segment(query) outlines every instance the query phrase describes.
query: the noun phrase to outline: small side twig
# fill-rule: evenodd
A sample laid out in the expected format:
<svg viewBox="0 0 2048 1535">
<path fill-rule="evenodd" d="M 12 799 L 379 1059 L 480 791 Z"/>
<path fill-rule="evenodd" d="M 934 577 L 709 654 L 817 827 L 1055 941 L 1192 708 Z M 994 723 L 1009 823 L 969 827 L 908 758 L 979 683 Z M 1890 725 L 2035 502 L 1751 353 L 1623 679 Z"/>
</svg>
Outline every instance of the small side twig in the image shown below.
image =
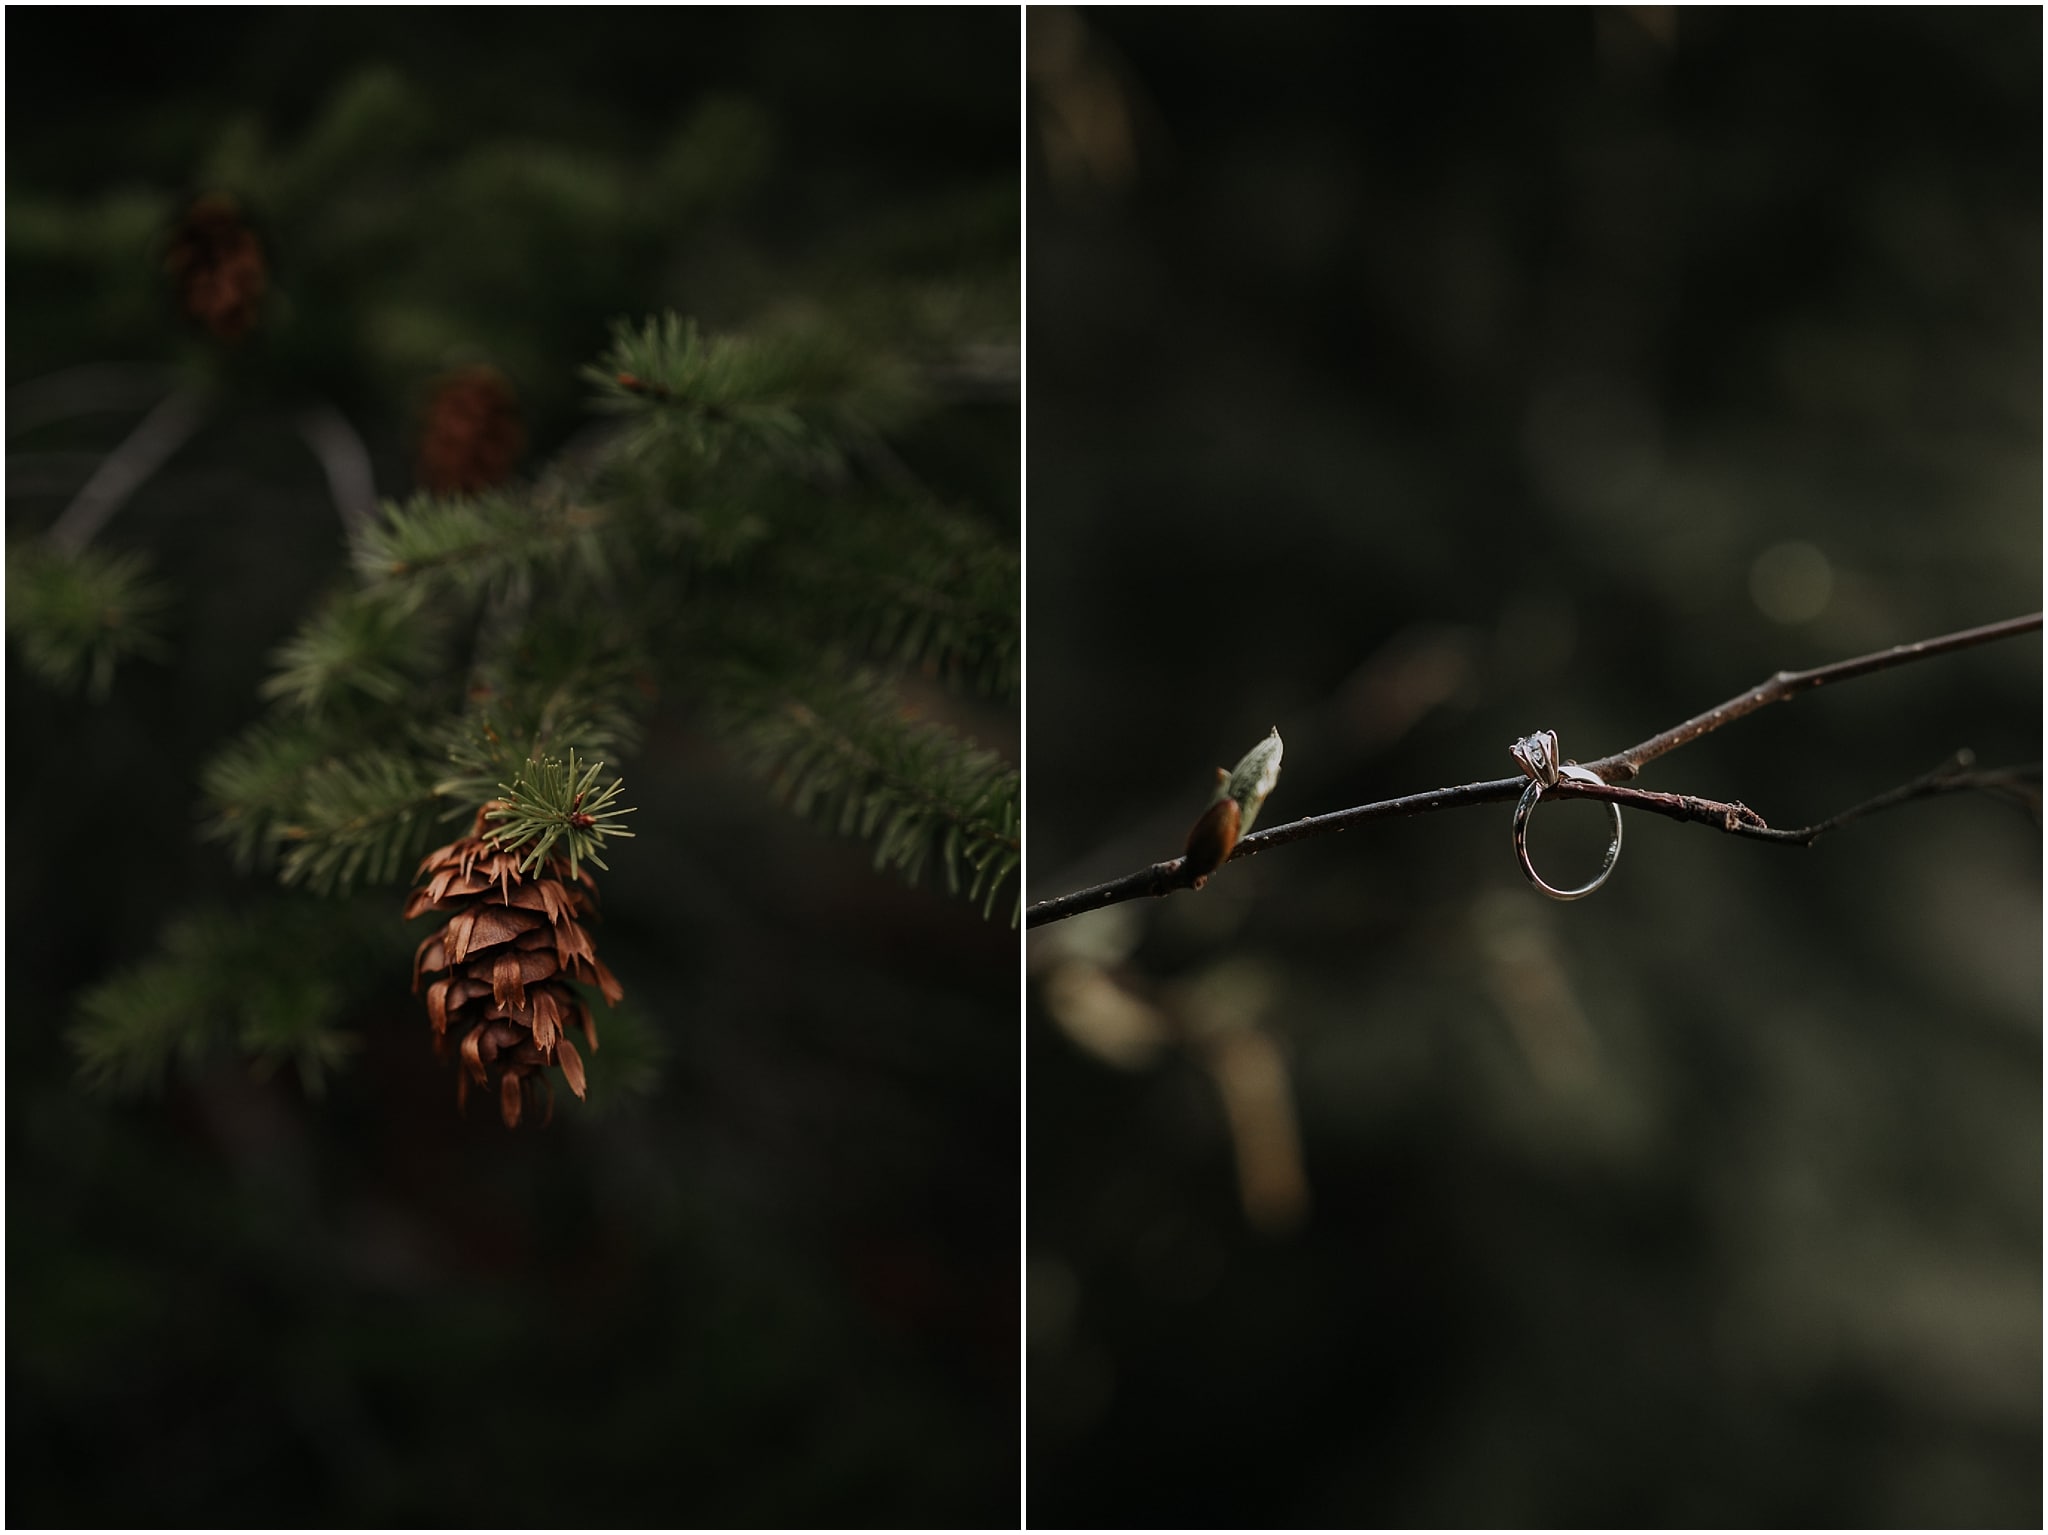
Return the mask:
<svg viewBox="0 0 2048 1535">
<path fill-rule="evenodd" d="M 139 487 L 147 481 L 192 434 L 204 419 L 209 395 L 203 387 L 190 385 L 177 389 L 159 403 L 110 454 L 48 531 L 48 540 L 57 547 L 73 555 L 83 548 Z"/>
<path fill-rule="evenodd" d="M 6 433 L 11 438 L 49 424 L 100 411 L 138 411 L 161 400 L 176 387 L 179 372 L 159 362 L 83 362 L 74 368 L 65 368 L 8 387 L 6 394 Z"/>
<path fill-rule="evenodd" d="M 1825 834 L 1861 817 L 1917 799 L 1953 792 L 1979 791 L 2016 802 L 2039 823 L 2041 763 L 1995 770 L 1973 770 L 1974 753 L 1964 748 L 1921 776 L 1806 828 L 1778 830 L 1760 826 L 1732 828 L 1741 834 L 1759 839 L 1808 846 Z"/>
<path fill-rule="evenodd" d="M 2044 615 L 2038 613 L 1899 646 L 1805 671 L 1782 671 L 1740 695 L 1626 750 L 1584 765 L 1612 783 L 1635 778 L 1644 764 L 1748 714 L 1832 682 L 1843 681 L 1953 651 L 2041 629 Z"/>
<path fill-rule="evenodd" d="M 6 435 L 11 438 L 56 421 L 96 412 L 140 410 L 160 401 L 174 388 L 176 371 L 161 364 L 82 364 L 8 387 L 6 398 Z"/>
<path fill-rule="evenodd" d="M 1742 803 L 1636 789 L 1623 785 L 1646 763 L 1761 708 L 1821 686 L 2042 628 L 2043 616 L 2038 613 L 1882 651 L 1802 672 L 1782 672 L 1740 695 L 1624 751 L 1582 765 L 1608 779 L 1603 785 L 1563 779 L 1547 796 L 1596 798 L 1756 840 L 1803 846 L 1853 820 L 1913 800 L 1939 794 L 1975 790 L 2017 799 L 2038 815 L 2039 792 L 2025 787 L 2040 780 L 2039 766 L 1972 771 L 1973 755 L 1962 750 L 1928 773 L 1812 826 L 1782 832 L 1768 827 L 1761 816 Z M 1373 820 L 1518 799 L 1528 780 L 1518 776 L 1423 792 L 1304 818 L 1248 835 L 1235 846 L 1230 862 L 1309 837 L 1344 831 Z M 1165 895 L 1192 885 L 1178 857 L 1112 880 L 1028 906 L 1027 929 L 1132 899 Z"/>
<path fill-rule="evenodd" d="M 374 474 L 367 448 L 350 422 L 334 405 L 323 403 L 303 411 L 295 420 L 299 433 L 321 465 L 346 533 L 352 535 L 375 519 L 376 507 Z"/>
</svg>

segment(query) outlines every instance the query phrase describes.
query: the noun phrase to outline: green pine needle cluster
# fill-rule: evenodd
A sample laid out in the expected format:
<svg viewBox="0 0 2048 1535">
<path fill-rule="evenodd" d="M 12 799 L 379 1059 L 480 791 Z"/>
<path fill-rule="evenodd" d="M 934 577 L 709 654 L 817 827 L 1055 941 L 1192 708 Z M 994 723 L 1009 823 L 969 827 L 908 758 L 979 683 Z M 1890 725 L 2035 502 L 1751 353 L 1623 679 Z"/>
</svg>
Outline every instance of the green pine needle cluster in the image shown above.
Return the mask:
<svg viewBox="0 0 2048 1535">
<path fill-rule="evenodd" d="M 260 1073 L 289 1065 L 308 1094 L 320 1094 L 330 1073 L 345 1063 L 360 1041 L 339 1023 L 348 1001 L 344 977 L 363 974 L 361 922 L 337 920 L 332 907 L 296 901 L 272 904 L 239 914 L 211 910 L 173 923 L 152 958 L 90 989 L 82 996 L 68 1039 L 88 1087 L 123 1093 L 157 1091 L 172 1069 L 194 1069 L 214 1057 L 233 1051 L 251 1059 Z"/>
<path fill-rule="evenodd" d="M 163 660 L 168 654 L 161 627 L 169 602 L 168 592 L 150 576 L 148 560 L 139 553 L 112 553 L 91 547 L 73 552 L 48 543 L 20 544 L 9 549 L 6 622 L 26 669 L 50 687 L 103 700 L 110 692 L 117 667 L 128 658 Z"/>
<path fill-rule="evenodd" d="M 597 507 L 563 503 L 550 497 L 498 492 L 475 497 L 444 499 L 423 495 L 385 506 L 383 517 L 358 536 L 352 553 L 357 572 L 370 589 L 406 609 L 449 598 L 510 603 L 531 595 L 537 580 L 558 578 L 566 566 L 585 580 L 602 579 L 607 551 L 603 536 L 606 515 Z"/>
<path fill-rule="evenodd" d="M 599 407 L 632 419 L 638 426 L 629 449 L 638 457 L 694 460 L 713 466 L 728 454 L 764 453 L 793 466 L 837 467 L 848 441 L 896 425 L 919 407 L 915 372 L 885 352 L 863 346 L 857 337 L 817 322 L 756 337 L 703 336 L 696 324 L 671 313 L 638 325 L 622 322 L 614 327 L 612 347 L 599 365 L 584 370 L 584 377 L 597 386 Z"/>
<path fill-rule="evenodd" d="M 317 893 L 346 891 L 360 882 L 387 884 L 408 878 L 424 844 L 432 841 L 442 805 L 428 764 L 415 753 L 372 748 L 323 758 L 305 774 L 300 818 L 277 828 L 280 879 L 288 886 L 306 885 Z"/>
<path fill-rule="evenodd" d="M 1020 854 L 1019 777 L 1015 768 L 943 724 L 914 718 L 887 677 L 857 670 L 840 678 L 828 673 L 782 677 L 740 671 L 727 677 L 723 716 L 747 760 L 793 810 L 843 834 L 872 842 L 876 868 L 893 868 L 912 881 L 936 861 L 950 890 L 992 913 L 998 894 L 1018 866 Z M 1020 889 L 1012 895 L 1012 923 L 1022 897 Z"/>
<path fill-rule="evenodd" d="M 505 849 L 531 848 L 521 865 L 522 873 L 539 871 L 558 842 L 565 849 L 575 878 L 584 862 L 607 869 L 599 851 L 609 837 L 631 838 L 634 834 L 619 824 L 632 809 L 611 808 L 624 789 L 619 779 L 599 784 L 603 761 L 580 764 L 572 746 L 566 763 L 551 756 L 531 764 L 511 783 L 500 786 L 501 800 L 484 814 L 493 827 L 489 840 Z"/>
<path fill-rule="evenodd" d="M 288 711 L 315 716 L 346 710 L 353 700 L 390 707 L 407 698 L 434 663 L 433 635 L 419 613 L 370 593 L 350 591 L 332 598 L 273 656 L 275 670 L 259 689 L 264 698 L 278 702 Z"/>
<path fill-rule="evenodd" d="M 778 579 L 810 594 L 820 626 L 871 659 L 1004 700 L 1016 697 L 1019 683 L 1019 633 L 1017 603 L 1021 574 L 1016 550 L 994 542 L 974 520 L 933 505 L 877 503 L 854 515 L 823 523 L 783 549 Z"/>
</svg>

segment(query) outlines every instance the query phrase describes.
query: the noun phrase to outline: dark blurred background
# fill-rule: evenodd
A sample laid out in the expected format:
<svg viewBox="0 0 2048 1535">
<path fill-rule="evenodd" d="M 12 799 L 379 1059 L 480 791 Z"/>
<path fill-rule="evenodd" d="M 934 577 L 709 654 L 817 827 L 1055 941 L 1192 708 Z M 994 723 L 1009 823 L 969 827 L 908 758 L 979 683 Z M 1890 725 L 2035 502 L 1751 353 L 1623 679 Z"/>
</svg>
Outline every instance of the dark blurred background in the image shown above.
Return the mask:
<svg viewBox="0 0 2048 1535">
<path fill-rule="evenodd" d="M 487 1104 L 457 1118 L 452 1071 L 431 1057 L 396 888 L 308 908 L 307 924 L 357 923 L 376 956 L 350 978 L 357 1052 L 314 1098 L 293 1075 L 218 1056 L 179 1065 L 160 1097 L 112 1102 L 83 1092 L 65 1034 L 81 991 L 150 957 L 167 923 L 279 899 L 198 838 L 198 765 L 256 713 L 268 655 L 345 567 L 340 522 L 299 413 L 331 407 L 361 435 L 383 495 L 410 494 L 420 406 L 443 370 L 487 363 L 517 391 L 532 474 L 589 422 L 582 379 L 614 320 L 673 307 L 716 331 L 795 305 L 850 306 L 906 289 L 1000 341 L 979 391 L 898 452 L 935 488 L 1017 529 L 1018 20 L 1015 12 L 52 10 L 8 16 L 9 540 L 39 535 L 172 379 L 213 370 L 208 424 L 120 511 L 103 542 L 148 553 L 176 595 L 170 659 L 125 670 L 104 705 L 51 693 L 9 657 L 7 1523 L 19 1526 L 1008 1526 L 1018 1512 L 1016 933 L 942 893 L 873 874 L 866 850 L 795 821 L 666 705 L 625 773 L 638 839 L 612 855 L 598 944 L 629 996 L 601 1025 L 589 1110 L 564 1101 L 550 1130 L 506 1134 Z M 186 199 L 226 191 L 262 231 L 276 303 L 224 363 L 173 309 L 162 260 Z M 1015 761 L 1015 713 L 988 707 L 966 723 Z"/>
<path fill-rule="evenodd" d="M 1029 899 L 1038 900 L 1173 856 L 1224 767 L 1278 724 L 1288 763 L 1259 824 L 1514 771 L 1507 744 L 1541 726 L 1587 760 L 1634 743 L 1772 674 L 2039 609 L 2041 579 L 2041 17 L 2035 9 L 1032 11 L 1028 28 Z M 1206 890 L 1083 916 L 1029 935 L 1028 1508 L 1035 1526 L 2039 1526 L 2041 1510 L 2041 849 L 2037 822 L 2008 803 L 1959 795 L 1907 806 L 1798 852 L 1636 815 L 1611 884 L 1581 904 L 1544 901 L 1513 867 L 1507 805 L 1377 824 L 1228 866 Z M 1806 695 L 1654 763 L 1642 786 L 1742 799 L 1781 827 L 1812 823 L 1972 747 L 1987 766 L 2040 760 L 2040 640 L 2034 635 Z M 1560 805 L 1538 818 L 1538 864 L 1575 884 L 1597 865 L 1599 811 Z"/>
</svg>

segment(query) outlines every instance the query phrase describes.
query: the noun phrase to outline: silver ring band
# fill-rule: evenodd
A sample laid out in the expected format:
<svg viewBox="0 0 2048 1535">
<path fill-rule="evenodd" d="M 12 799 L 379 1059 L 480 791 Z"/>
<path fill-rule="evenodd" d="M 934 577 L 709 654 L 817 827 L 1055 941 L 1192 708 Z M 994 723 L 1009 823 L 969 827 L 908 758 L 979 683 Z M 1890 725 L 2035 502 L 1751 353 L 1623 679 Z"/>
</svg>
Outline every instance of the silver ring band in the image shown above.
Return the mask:
<svg viewBox="0 0 2048 1535">
<path fill-rule="evenodd" d="M 1514 813 L 1513 842 L 1517 858 L 1526 877 L 1536 889 L 1558 900 L 1575 900 L 1594 892 L 1607 880 L 1617 862 L 1622 842 L 1622 822 L 1620 805 L 1607 803 L 1613 821 L 1613 834 L 1600 872 L 1588 883 L 1576 889 L 1564 890 L 1549 885 L 1534 870 L 1527 847 L 1527 824 L 1546 786 L 1542 778 L 1532 775 Z M 1555 768 L 1556 779 L 1569 778 L 1588 783 L 1605 784 L 1598 775 L 1574 763 Z"/>
</svg>

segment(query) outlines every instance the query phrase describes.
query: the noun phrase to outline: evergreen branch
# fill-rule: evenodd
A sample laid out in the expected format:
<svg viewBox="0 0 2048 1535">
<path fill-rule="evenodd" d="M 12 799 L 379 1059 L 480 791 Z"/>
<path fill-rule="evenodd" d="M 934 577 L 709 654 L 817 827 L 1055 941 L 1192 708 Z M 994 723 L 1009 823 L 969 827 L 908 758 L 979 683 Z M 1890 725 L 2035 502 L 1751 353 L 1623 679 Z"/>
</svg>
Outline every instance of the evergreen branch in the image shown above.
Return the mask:
<svg viewBox="0 0 2048 1535">
<path fill-rule="evenodd" d="M 1021 850 L 1017 770 L 942 725 L 905 719 L 893 687 L 869 674 L 836 685 L 822 678 L 781 686 L 761 676 L 732 675 L 721 702 L 744 760 L 796 814 L 873 843 L 876 868 L 895 868 L 913 884 L 933 856 L 943 865 L 949 890 L 980 902 L 987 916 L 1003 883 L 1017 867 Z"/>
<path fill-rule="evenodd" d="M 542 607 L 478 658 L 470 698 L 532 736 L 519 761 L 560 751 L 571 743 L 608 755 L 629 750 L 638 740 L 641 714 L 656 693 L 651 662 L 618 604 L 594 610 L 586 603 Z"/>
<path fill-rule="evenodd" d="M 362 698 L 389 705 L 404 699 L 436 660 L 430 627 L 421 614 L 372 592 L 355 591 L 338 594 L 317 611 L 273 656 L 277 669 L 260 687 L 261 696 L 317 717 Z"/>
<path fill-rule="evenodd" d="M 1970 772 L 1965 751 L 1931 772 L 1817 824 L 1791 831 L 1774 830 L 1744 804 L 1630 789 L 1612 781 L 1598 784 L 1562 780 L 1544 796 L 1596 798 L 1758 840 L 1804 846 L 1849 821 L 1917 798 L 1975 789 L 2013 800 L 2038 814 L 2039 797 L 2026 786 L 2038 780 L 2038 767 Z M 1633 776 L 1644 763 L 1765 706 L 1815 688 L 2042 628 L 2041 613 L 1888 649 L 1804 672 L 1782 672 L 1720 705 L 1623 751 L 1582 766 L 1618 780 Z M 1230 858 L 1249 857 L 1283 844 L 1351 828 L 1375 820 L 1519 798 L 1529 781 L 1523 776 L 1433 790 L 1304 818 L 1242 838 Z M 1025 926 L 1035 927 L 1131 899 L 1166 895 L 1194 884 L 1184 858 L 1174 858 L 1107 882 L 1031 904 Z"/>
<path fill-rule="evenodd" d="M 571 749 L 611 759 L 636 749 L 642 732 L 641 716 L 656 693 L 650 662 L 636 646 L 613 636 L 615 615 L 549 607 L 501 635 L 478 658 L 469 688 L 469 708 L 446 721 L 434 738 L 450 769 L 439 786 L 442 796 L 474 806 L 496 797 L 502 786 L 532 763 Z"/>
<path fill-rule="evenodd" d="M 582 371 L 597 387 L 599 408 L 632 415 L 642 428 L 628 449 L 637 455 L 658 455 L 665 445 L 675 444 L 691 459 L 713 463 L 729 448 L 752 449 L 789 462 L 836 464 L 838 439 L 902 417 L 919 396 L 911 371 L 876 349 L 860 347 L 820 329 L 771 337 L 703 336 L 696 324 L 670 312 L 636 326 L 623 320 L 614 324 L 612 346 L 599 365 Z"/>
<path fill-rule="evenodd" d="M 571 744 L 608 751 L 629 747 L 638 734 L 637 710 L 648 684 L 643 665 L 587 613 L 568 615 L 546 609 L 524 623 L 498 626 L 471 686 L 469 707 L 439 725 L 397 721 L 397 744 L 349 750 L 362 722 L 338 717 L 336 705 L 349 700 L 395 705 L 415 696 L 438 654 L 429 614 L 382 585 L 336 597 L 279 655 L 284 667 L 263 690 L 297 716 L 254 728 L 209 764 L 203 782 L 216 811 L 208 833 L 228 843 L 240 865 L 277 863 L 283 883 L 330 891 L 400 878 L 425 847 L 433 820 L 489 801 L 530 759 Z"/>
<path fill-rule="evenodd" d="M 379 884 L 399 879 L 428 846 L 433 817 L 446 808 L 427 763 L 416 754 L 374 748 L 318 761 L 306 772 L 298 819 L 275 827 L 274 838 L 281 857 L 280 877 L 286 886 L 304 885 L 321 894 L 344 893 L 360 880 Z"/>
<path fill-rule="evenodd" d="M 504 789 L 501 778 L 528 763 L 527 753 L 489 723 L 504 714 L 488 708 L 455 717 L 437 732 L 422 732 L 423 749 L 336 751 L 331 737 L 312 727 L 256 724 L 206 766 L 201 783 L 215 812 L 205 832 L 226 843 L 240 868 L 279 865 L 282 882 L 326 893 L 344 892 L 360 882 L 389 882 L 401 878 L 430 841 L 430 824 L 490 799 Z M 595 723 L 589 714 L 569 713 L 526 740 L 619 739 L 637 728 Z M 452 758 L 456 772 L 436 767 L 437 754 Z M 589 857 L 579 840 L 575 857 Z"/>
<path fill-rule="evenodd" d="M 575 748 L 571 746 L 566 763 L 551 756 L 529 764 L 511 784 L 500 784 L 501 801 L 485 811 L 485 819 L 498 823 L 488 839 L 506 850 L 532 845 L 532 851 L 521 862 L 521 872 L 530 873 L 540 870 L 558 841 L 566 845 L 572 879 L 579 874 L 582 861 L 607 869 L 599 851 L 610 837 L 633 837 L 619 822 L 636 807 L 610 808 L 624 789 L 620 779 L 599 787 L 602 760 L 579 766 Z"/>
<path fill-rule="evenodd" d="M 214 978 L 226 967 L 208 963 L 211 932 L 183 923 L 166 933 L 161 954 L 85 992 L 77 1004 L 77 1020 L 67 1032 L 68 1042 L 79 1060 L 81 1078 L 88 1089 L 126 1094 L 158 1088 L 175 1059 L 195 1062 L 222 1043 L 229 1014 L 213 1006 L 223 995 Z"/>
<path fill-rule="evenodd" d="M 638 718 L 621 699 L 596 679 L 566 681 L 537 695 L 530 691 L 482 699 L 472 709 L 448 721 L 439 737 L 451 770 L 437 786 L 443 798 L 477 805 L 496 795 L 505 780 L 568 744 L 608 757 L 632 749 L 641 734 Z"/>
<path fill-rule="evenodd" d="M 215 810 L 204 835 L 226 843 L 237 866 L 245 870 L 274 863 L 284 838 L 283 829 L 302 820 L 306 781 L 313 768 L 332 754 L 330 744 L 319 731 L 297 724 L 258 723 L 216 754 L 201 771 L 202 791 Z"/>
<path fill-rule="evenodd" d="M 450 500 L 420 494 L 405 502 L 385 501 L 381 517 L 359 531 L 352 556 L 357 570 L 367 584 L 417 592 L 451 591 L 467 597 L 501 595 L 530 586 L 537 573 L 557 574 L 570 559 L 597 575 L 608 565 L 599 539 L 609 520 L 602 510 L 582 504 L 537 504 L 529 498 L 494 493 Z"/>
<path fill-rule="evenodd" d="M 160 660 L 168 655 L 159 624 L 170 600 L 165 588 L 149 578 L 149 561 L 138 553 L 113 554 L 89 548 L 72 551 L 52 545 L 17 544 L 9 553 L 6 625 L 16 638 L 24 665 L 45 683 L 67 692 L 81 688 L 96 701 L 107 696 L 118 664 L 129 656 Z"/>
<path fill-rule="evenodd" d="M 177 922 L 165 933 L 157 955 L 87 991 L 79 999 L 67 1038 L 88 1089 L 119 1094 L 156 1091 L 175 1062 L 191 1066 L 230 1047 L 252 1056 L 260 1073 L 289 1063 L 310 1095 L 321 1092 L 326 1074 L 356 1046 L 355 1038 L 333 1026 L 345 1000 L 339 987 L 323 978 L 339 968 L 330 962 L 355 941 L 353 932 L 337 928 L 329 908 L 315 910 L 293 903 L 241 915 L 215 912 Z M 291 955 L 291 964 L 277 965 L 278 954 Z"/>
<path fill-rule="evenodd" d="M 987 693 L 1013 697 L 1018 686 L 1019 557 L 975 521 L 930 507 L 877 507 L 856 516 L 833 516 L 814 535 L 808 529 L 786 541 L 773 588 L 822 635 L 950 683 L 965 683 Z"/>
</svg>

